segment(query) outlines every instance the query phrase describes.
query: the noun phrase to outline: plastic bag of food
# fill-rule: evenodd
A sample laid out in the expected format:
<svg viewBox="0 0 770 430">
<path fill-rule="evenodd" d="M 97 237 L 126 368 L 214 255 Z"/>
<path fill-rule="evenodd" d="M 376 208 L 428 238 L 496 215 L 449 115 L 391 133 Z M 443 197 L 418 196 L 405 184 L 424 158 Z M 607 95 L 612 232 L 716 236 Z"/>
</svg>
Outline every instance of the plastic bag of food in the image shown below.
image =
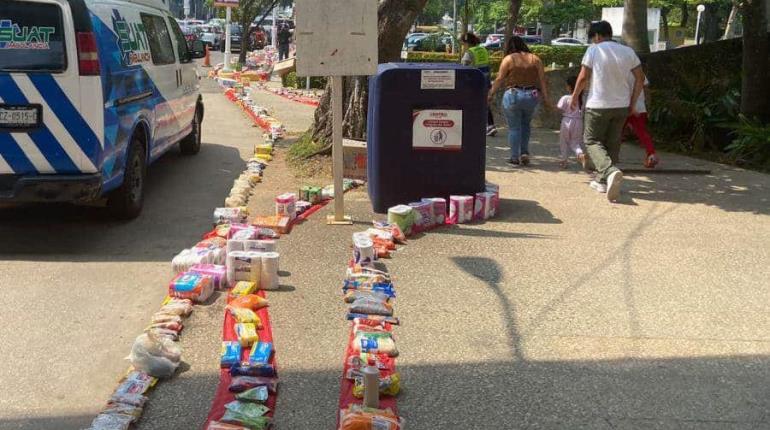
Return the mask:
<svg viewBox="0 0 770 430">
<path fill-rule="evenodd" d="M 116 393 L 111 396 L 110 401 L 112 402 L 130 405 L 138 407 L 143 407 L 146 403 L 148 401 L 147 397 L 139 393 Z"/>
<path fill-rule="evenodd" d="M 388 323 L 394 325 L 399 325 L 400 323 L 399 319 L 391 316 L 371 315 L 356 313 L 346 313 L 346 320 L 365 319 L 377 321 Z"/>
<path fill-rule="evenodd" d="M 256 342 L 259 341 L 259 337 L 256 328 L 255 324 L 251 323 L 237 323 L 235 326 L 235 330 L 238 340 L 242 347 L 249 347 Z"/>
<path fill-rule="evenodd" d="M 128 430 L 134 418 L 130 415 L 114 414 L 99 414 L 92 422 L 89 430 Z"/>
<path fill-rule="evenodd" d="M 379 378 L 379 392 L 381 395 L 396 396 L 400 391 L 400 375 L 397 371 L 387 376 Z M 363 398 L 364 392 L 364 388 L 363 375 L 355 375 L 355 383 L 352 392 L 353 396 L 359 398 Z"/>
<path fill-rule="evenodd" d="M 242 353 L 242 348 L 239 342 L 235 341 L 223 341 L 221 350 L 220 355 L 220 366 L 224 368 L 229 368 L 232 366 L 237 365 L 240 361 Z"/>
<path fill-rule="evenodd" d="M 255 311 L 262 308 L 269 306 L 268 300 L 256 294 L 249 294 L 234 298 L 227 305 L 231 307 L 236 307 L 247 308 Z"/>
<path fill-rule="evenodd" d="M 235 320 L 239 323 L 251 323 L 255 325 L 258 329 L 262 328 L 261 320 L 257 314 L 249 308 L 235 307 L 227 306 L 226 309 Z"/>
<path fill-rule="evenodd" d="M 236 424 L 226 423 L 218 421 L 211 421 L 206 428 L 206 430 L 251 430 L 247 427 Z"/>
<path fill-rule="evenodd" d="M 264 415 L 271 410 L 265 405 L 251 402 L 243 402 L 236 400 L 226 404 L 224 409 L 231 411 L 250 417 L 260 417 Z"/>
<path fill-rule="evenodd" d="M 377 368 L 381 372 L 385 372 L 389 373 L 395 371 L 395 359 L 385 354 L 365 353 L 352 353 L 347 358 L 345 364 L 345 377 L 348 379 L 354 379 L 359 373 L 362 368 L 366 366 L 372 366 Z"/>
<path fill-rule="evenodd" d="M 236 423 L 241 424 L 252 430 L 261 430 L 270 428 L 271 422 L 271 418 L 262 416 L 254 417 L 246 416 L 240 413 L 230 410 L 226 410 L 225 414 L 219 420 L 230 423 Z"/>
<path fill-rule="evenodd" d="M 249 364 L 253 366 L 262 365 L 268 365 L 270 357 L 272 353 L 272 349 L 273 345 L 272 342 L 259 342 L 251 349 L 249 356 Z"/>
<path fill-rule="evenodd" d="M 190 272 L 185 272 L 174 278 L 169 285 L 169 295 L 173 297 L 192 300 L 200 302 L 206 301 L 211 295 L 214 287 L 212 278 L 207 275 L 202 275 Z"/>
<path fill-rule="evenodd" d="M 148 330 L 157 328 L 162 329 L 173 331 L 177 333 L 181 331 L 183 327 L 181 323 L 174 321 L 167 321 L 165 322 L 161 322 L 153 323 L 147 327 Z"/>
<path fill-rule="evenodd" d="M 362 296 L 355 299 L 349 308 L 349 312 L 354 313 L 358 313 L 374 315 L 392 316 L 393 308 L 387 301 L 374 296 Z"/>
<path fill-rule="evenodd" d="M 382 230 L 390 233 L 394 241 L 398 243 L 406 243 L 406 236 L 404 232 L 398 224 L 393 223 L 373 221 L 373 227 L 376 229 Z"/>
<path fill-rule="evenodd" d="M 367 408 L 359 404 L 350 404 L 348 408 L 340 411 L 339 430 L 401 430 L 403 425 L 403 421 L 389 409 L 381 409 Z"/>
<path fill-rule="evenodd" d="M 353 341 L 354 350 L 358 352 L 379 353 L 383 353 L 393 357 L 398 356 L 398 351 L 391 333 L 378 333 L 357 331 Z"/>
<path fill-rule="evenodd" d="M 242 296 L 247 295 L 253 293 L 257 289 L 257 285 L 255 282 L 243 281 L 238 281 L 229 293 L 233 296 Z"/>
<path fill-rule="evenodd" d="M 267 401 L 269 395 L 268 390 L 266 386 L 257 386 L 259 387 L 252 388 L 236 394 L 235 397 L 238 400 L 245 402 L 263 403 Z"/>
<path fill-rule="evenodd" d="M 115 402 L 110 401 L 103 409 L 100 414 L 113 414 L 127 415 L 132 417 L 135 422 L 141 416 L 143 411 L 143 407 L 123 403 Z"/>
<path fill-rule="evenodd" d="M 233 377 L 228 391 L 235 393 L 239 393 L 249 389 L 261 386 L 265 386 L 271 392 L 275 392 L 277 387 L 278 381 L 276 377 L 264 377 L 242 376 Z"/>
<path fill-rule="evenodd" d="M 121 380 L 118 386 L 114 392 L 114 395 L 133 394 L 143 394 L 157 383 L 157 378 L 155 378 L 146 373 L 134 370 L 130 372 L 123 378 Z M 143 402 L 139 405 L 142 406 Z"/>
<path fill-rule="evenodd" d="M 191 300 L 172 298 L 168 298 L 164 303 L 157 313 L 159 314 L 176 315 L 182 317 L 186 317 L 191 313 L 193 309 L 193 305 Z"/>
<path fill-rule="evenodd" d="M 130 354 L 128 358 L 135 369 L 146 373 L 157 378 L 165 378 L 173 376 L 175 371 L 178 366 L 181 359 L 181 349 L 173 342 L 167 339 L 157 337 L 154 333 L 145 333 L 137 337 L 134 343 Z"/>
<path fill-rule="evenodd" d="M 159 338 L 163 338 L 172 341 L 179 341 L 179 332 L 167 329 L 159 328 L 147 328 L 144 332 L 155 336 Z"/>
</svg>

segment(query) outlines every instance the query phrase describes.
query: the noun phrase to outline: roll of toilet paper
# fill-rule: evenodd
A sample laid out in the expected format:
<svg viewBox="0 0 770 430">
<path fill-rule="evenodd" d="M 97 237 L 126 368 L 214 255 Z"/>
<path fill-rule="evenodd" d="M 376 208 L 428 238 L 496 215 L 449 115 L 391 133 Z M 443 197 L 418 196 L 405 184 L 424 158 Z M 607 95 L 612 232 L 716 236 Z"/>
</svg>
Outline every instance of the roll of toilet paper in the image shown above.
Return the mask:
<svg viewBox="0 0 770 430">
<path fill-rule="evenodd" d="M 261 273 L 260 288 L 266 290 L 275 290 L 279 288 L 279 264 L 280 254 L 276 252 L 263 252 L 261 255 Z"/>
<path fill-rule="evenodd" d="M 354 260 L 356 264 L 366 267 L 373 265 L 375 258 L 374 244 L 371 238 L 367 236 L 359 235 L 354 237 Z"/>
<path fill-rule="evenodd" d="M 247 281 L 259 284 L 262 264 L 261 257 L 261 253 L 238 251 L 234 251 L 227 255 L 227 278 L 231 287 L 235 285 L 238 281 Z"/>
</svg>

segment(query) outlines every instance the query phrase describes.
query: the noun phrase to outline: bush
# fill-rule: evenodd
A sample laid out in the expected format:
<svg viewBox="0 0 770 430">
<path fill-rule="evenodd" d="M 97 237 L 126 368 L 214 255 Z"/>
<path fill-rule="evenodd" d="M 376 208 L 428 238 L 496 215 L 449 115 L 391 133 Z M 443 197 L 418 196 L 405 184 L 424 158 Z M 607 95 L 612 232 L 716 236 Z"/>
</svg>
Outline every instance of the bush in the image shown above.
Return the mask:
<svg viewBox="0 0 770 430">
<path fill-rule="evenodd" d="M 737 123 L 725 124 L 726 127 L 732 130 L 731 134 L 734 138 L 733 142 L 725 148 L 725 150 L 733 163 L 740 165 L 747 165 L 753 167 L 757 167 L 764 170 L 770 170 L 770 124 L 763 124 L 758 121 L 749 119 L 742 115 L 740 115 Z"/>
<path fill-rule="evenodd" d="M 306 88 L 306 79 L 298 77 L 295 72 L 290 72 L 282 77 L 282 83 L 283 87 L 290 88 L 296 88 L 294 89 L 302 88 L 302 89 Z M 326 77 L 311 77 L 310 82 L 310 87 L 313 89 L 323 89 L 326 87 L 327 79 Z"/>
<path fill-rule="evenodd" d="M 532 45 L 530 48 L 534 54 L 538 55 L 545 66 L 547 67 L 554 63 L 561 66 L 567 66 L 569 63 L 580 64 L 583 56 L 587 48 L 579 46 L 574 47 L 566 46 Z M 459 55 L 429 52 L 409 52 L 407 58 L 408 62 L 422 63 L 423 62 L 440 63 L 444 62 L 459 63 L 460 59 Z M 496 73 L 504 56 L 501 52 L 494 52 L 490 58 L 490 66 L 493 73 Z"/>
</svg>

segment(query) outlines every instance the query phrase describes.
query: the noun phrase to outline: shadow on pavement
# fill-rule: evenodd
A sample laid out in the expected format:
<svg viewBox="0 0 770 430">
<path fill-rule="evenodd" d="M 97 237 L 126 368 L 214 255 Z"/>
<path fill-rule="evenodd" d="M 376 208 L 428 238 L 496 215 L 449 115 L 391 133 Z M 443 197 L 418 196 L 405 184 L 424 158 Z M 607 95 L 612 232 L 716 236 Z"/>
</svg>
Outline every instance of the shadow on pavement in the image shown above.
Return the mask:
<svg viewBox="0 0 770 430">
<path fill-rule="evenodd" d="M 398 408 L 413 430 L 517 428 L 622 429 L 650 428 L 661 429 L 749 429 L 768 428 L 770 401 L 766 382 L 770 376 L 770 357 L 761 355 L 679 358 L 554 361 L 501 361 L 399 366 L 403 383 Z M 333 429 L 336 418 L 340 370 L 332 369 L 319 371 L 282 371 L 275 427 L 285 429 Z M 182 376 L 161 384 L 150 393 L 150 402 L 138 424 L 138 429 L 200 429 L 209 409 L 218 378 L 218 372 L 209 375 L 186 378 Z M 50 417 L 0 418 L 0 429 L 38 430 L 43 429 L 77 429 L 87 426 L 93 416 L 54 416 Z"/>
<path fill-rule="evenodd" d="M 542 206 L 538 202 L 529 200 L 509 199 L 501 198 L 499 202 L 500 206 L 499 215 L 487 222 L 494 223 L 506 222 L 525 223 L 550 224 L 563 224 L 562 220 L 557 218 L 547 209 Z"/>
<path fill-rule="evenodd" d="M 149 166 L 144 210 L 138 219 L 126 222 L 112 220 L 103 207 L 60 204 L 19 206 L 0 209 L 0 258 L 4 260 L 61 261 L 169 261 L 179 251 L 196 243 L 200 235 L 211 227 L 211 209 L 222 205 L 222 198 L 228 194 L 234 180 L 244 168 L 245 164 L 236 148 L 204 142 L 201 152 L 193 157 L 182 156 L 178 149 L 174 149 Z"/>
<path fill-rule="evenodd" d="M 548 238 L 549 236 L 537 234 L 523 233 L 509 232 L 493 230 L 488 230 L 476 228 L 468 228 L 456 226 L 445 226 L 447 227 L 438 228 L 430 231 L 429 234 L 445 234 L 469 237 L 490 238 L 517 239 L 539 239 Z M 420 235 L 410 236 L 410 240 L 420 239 Z M 477 225 L 484 225 L 482 224 L 467 224 L 468 226 Z"/>
</svg>

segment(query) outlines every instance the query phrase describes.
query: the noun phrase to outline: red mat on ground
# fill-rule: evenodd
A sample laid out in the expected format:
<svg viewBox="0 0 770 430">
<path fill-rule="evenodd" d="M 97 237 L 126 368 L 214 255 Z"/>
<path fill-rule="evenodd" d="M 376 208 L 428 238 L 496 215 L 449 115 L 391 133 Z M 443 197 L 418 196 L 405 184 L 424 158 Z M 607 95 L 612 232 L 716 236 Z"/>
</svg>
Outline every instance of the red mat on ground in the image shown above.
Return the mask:
<svg viewBox="0 0 770 430">
<path fill-rule="evenodd" d="M 225 405 L 235 399 L 234 394 L 228 390 L 232 378 L 228 369 L 222 369 L 220 375 L 220 381 L 218 386 L 206 421 L 203 426 L 204 430 L 211 421 L 219 420 L 225 414 Z M 260 309 L 256 312 L 262 322 L 263 328 L 258 331 L 260 341 L 267 342 L 273 342 L 271 324 L 268 311 L 269 307 Z M 234 328 L 236 322 L 229 312 L 225 311 L 222 340 L 225 341 L 238 341 Z M 275 394 L 270 392 L 266 405 L 271 410 L 265 415 L 273 417 L 277 398 L 277 389 Z M 270 364 L 276 369 L 276 377 L 278 374 L 275 351 L 270 359 Z M 242 361 L 248 361 L 248 356 L 250 352 L 250 348 L 244 348 L 242 355 Z M 259 291 L 258 295 L 265 297 L 265 291 Z"/>
</svg>

